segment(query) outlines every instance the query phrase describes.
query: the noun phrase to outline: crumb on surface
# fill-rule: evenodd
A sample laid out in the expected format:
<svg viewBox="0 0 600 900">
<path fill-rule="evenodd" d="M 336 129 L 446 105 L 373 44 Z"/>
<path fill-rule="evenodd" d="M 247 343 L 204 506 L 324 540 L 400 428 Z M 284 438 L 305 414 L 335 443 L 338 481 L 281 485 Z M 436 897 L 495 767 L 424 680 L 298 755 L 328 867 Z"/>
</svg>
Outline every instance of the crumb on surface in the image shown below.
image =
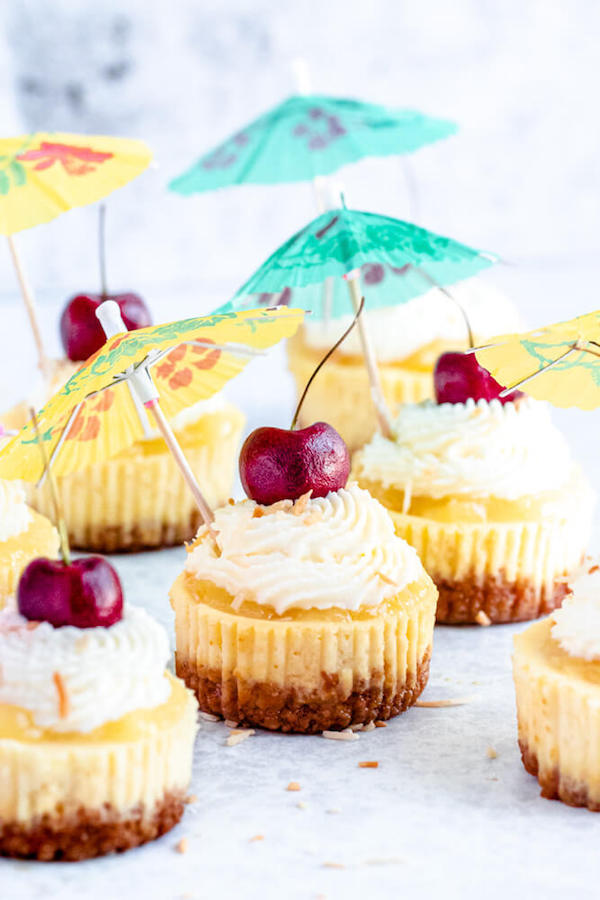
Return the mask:
<svg viewBox="0 0 600 900">
<path fill-rule="evenodd" d="M 596 564 L 595 564 L 589 569 L 589 573 L 587 574 L 592 574 L 596 572 L 600 569 L 600 565 Z"/>
<path fill-rule="evenodd" d="M 327 730 L 322 732 L 323 737 L 330 740 L 343 741 L 354 741 L 359 739 L 359 734 L 350 730 L 340 731 L 329 731 Z"/>
<path fill-rule="evenodd" d="M 187 838 L 183 837 L 175 846 L 176 853 L 185 854 L 188 849 L 188 842 Z"/>
<path fill-rule="evenodd" d="M 299 791 L 301 790 L 301 786 L 298 782 L 294 781 L 290 781 L 287 786 L 286 789 L 288 791 Z"/>
<path fill-rule="evenodd" d="M 197 795 L 193 794 L 189 794 L 186 798 L 186 804 L 193 804 L 199 801 Z"/>
<path fill-rule="evenodd" d="M 344 869 L 346 868 L 344 864 L 337 862 L 330 861 L 326 861 L 322 864 L 324 868 L 340 869 Z"/>
<path fill-rule="evenodd" d="M 373 769 L 378 768 L 379 764 L 378 761 L 359 761 L 358 763 L 358 767 L 363 768 L 368 768 Z"/>
<path fill-rule="evenodd" d="M 225 719 L 224 722 L 227 727 L 232 728 L 236 728 L 238 724 L 238 722 L 233 720 Z"/>
<path fill-rule="evenodd" d="M 232 747 L 237 745 L 245 740 L 255 734 L 255 730 L 251 729 L 243 730 L 238 729 L 231 732 L 226 741 L 226 746 Z"/>
<path fill-rule="evenodd" d="M 256 834 L 249 839 L 249 842 L 258 842 L 264 840 L 264 835 L 262 834 Z"/>
<path fill-rule="evenodd" d="M 497 752 L 492 746 L 488 746 L 487 751 L 486 749 L 486 754 L 489 759 L 493 759 L 497 758 Z"/>
<path fill-rule="evenodd" d="M 416 707 L 429 708 L 444 708 L 464 705 L 470 703 L 472 698 L 466 697 L 464 698 L 452 698 L 434 701 L 419 700 L 414 704 Z"/>
<path fill-rule="evenodd" d="M 491 620 L 487 614 L 482 610 L 480 610 L 475 617 L 476 623 L 481 626 L 486 627 L 491 625 Z"/>
</svg>

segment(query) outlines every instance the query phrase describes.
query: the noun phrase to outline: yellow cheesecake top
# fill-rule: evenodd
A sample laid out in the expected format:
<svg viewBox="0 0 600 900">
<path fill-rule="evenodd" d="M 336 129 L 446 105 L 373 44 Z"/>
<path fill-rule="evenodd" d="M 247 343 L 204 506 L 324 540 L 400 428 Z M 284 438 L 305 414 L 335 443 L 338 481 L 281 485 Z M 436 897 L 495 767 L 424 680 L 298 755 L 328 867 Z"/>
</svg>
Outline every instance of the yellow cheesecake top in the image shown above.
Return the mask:
<svg viewBox="0 0 600 900">
<path fill-rule="evenodd" d="M 347 488 L 315 499 L 305 495 L 295 502 L 284 500 L 266 507 L 247 500 L 217 509 L 213 526 L 217 545 L 203 528 L 190 550 L 185 570 L 199 581 L 211 582 L 235 597 L 234 608 L 247 601 L 272 608 L 280 616 L 290 609 L 322 609 L 339 608 L 351 611 L 377 606 L 424 576 L 424 571 L 416 553 L 405 541 L 395 535 L 393 522 L 383 506 L 366 491 L 351 483 Z"/>
<path fill-rule="evenodd" d="M 109 627 L 76 628 L 72 626 L 54 627 L 47 622 L 30 622 L 15 611 L 7 609 L 0 611 L 0 706 L 26 711 L 31 722 L 39 729 L 61 733 L 89 733 L 136 710 L 152 708 L 164 703 L 171 691 L 164 671 L 170 655 L 167 633 L 141 608 L 126 604 L 122 619 Z"/>
<path fill-rule="evenodd" d="M 551 421 L 547 406 L 526 397 L 515 402 L 502 404 L 499 400 L 440 404 L 430 401 L 402 406 L 393 427 L 393 439 L 387 439 L 378 433 L 354 458 L 354 471 L 360 482 L 373 482 L 385 488 L 400 490 L 406 495 L 439 499 L 447 497 L 494 497 L 510 501 L 558 490 L 573 477 L 573 464 L 567 442 Z"/>
</svg>

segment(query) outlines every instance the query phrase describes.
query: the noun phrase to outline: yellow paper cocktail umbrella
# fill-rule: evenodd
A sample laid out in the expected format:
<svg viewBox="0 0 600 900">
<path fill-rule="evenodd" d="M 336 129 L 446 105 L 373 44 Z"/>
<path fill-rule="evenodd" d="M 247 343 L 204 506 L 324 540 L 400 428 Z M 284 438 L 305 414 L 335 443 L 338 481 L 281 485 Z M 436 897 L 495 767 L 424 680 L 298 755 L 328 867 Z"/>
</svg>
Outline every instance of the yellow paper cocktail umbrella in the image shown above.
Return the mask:
<svg viewBox="0 0 600 900">
<path fill-rule="evenodd" d="M 569 320 L 525 333 L 504 335 L 497 338 L 491 344 L 475 349 L 477 361 L 491 373 L 498 382 L 506 386 L 505 394 L 516 388 L 521 389 L 536 399 L 548 401 L 559 407 L 577 407 L 588 410 L 600 407 L 600 310 Z"/>
<path fill-rule="evenodd" d="M 144 142 L 131 139 L 61 133 L 36 133 L 0 139 L 0 233 L 7 236 L 12 257 L 30 321 L 42 370 L 48 373 L 48 362 L 35 310 L 33 293 L 25 274 L 13 235 L 17 232 L 49 221 L 72 208 L 92 203 L 127 183 L 146 169 L 152 158 L 152 153 Z"/>
<path fill-rule="evenodd" d="M 150 420 L 163 436 L 195 498 L 206 523 L 212 516 L 168 421 L 182 409 L 217 392 L 261 351 L 294 334 L 304 318 L 303 311 L 283 308 L 254 310 L 188 319 L 126 332 L 115 301 L 105 301 L 96 311 L 108 338 L 106 344 L 84 364 L 38 414 L 36 423 L 28 423 L 0 452 L 0 478 L 38 481 L 45 473 L 44 455 L 55 474 L 63 475 L 83 469 L 114 455 L 148 433 Z M 40 455 L 38 434 L 46 451 Z"/>
</svg>

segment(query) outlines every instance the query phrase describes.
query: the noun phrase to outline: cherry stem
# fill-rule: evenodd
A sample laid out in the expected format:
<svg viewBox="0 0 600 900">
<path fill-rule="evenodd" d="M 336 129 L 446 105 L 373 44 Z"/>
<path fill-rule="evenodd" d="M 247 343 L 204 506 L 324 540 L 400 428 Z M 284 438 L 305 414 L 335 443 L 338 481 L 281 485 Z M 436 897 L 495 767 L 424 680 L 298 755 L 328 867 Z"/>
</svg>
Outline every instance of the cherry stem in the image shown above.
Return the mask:
<svg viewBox="0 0 600 900">
<path fill-rule="evenodd" d="M 102 203 L 99 207 L 99 229 L 98 233 L 99 249 L 100 283 L 101 281 L 101 295 L 104 300 L 108 294 L 106 273 L 105 230 L 106 204 Z"/>
<path fill-rule="evenodd" d="M 424 270 L 416 267 L 411 266 L 419 274 L 433 287 L 437 289 L 447 297 L 460 311 L 464 320 L 467 331 L 469 346 L 470 350 L 474 348 L 475 344 L 471 325 L 466 311 L 460 302 L 451 294 L 449 290 L 441 285 Z"/>
<path fill-rule="evenodd" d="M 67 531 L 65 521 L 60 508 L 60 504 L 55 482 L 51 470 L 45 448 L 41 436 L 38 419 L 34 408 L 30 406 L 30 415 L 32 419 L 36 436 L 36 441 L 39 447 L 43 462 L 44 472 L 47 475 L 54 512 L 55 520 L 59 535 L 61 556 L 65 566 L 69 566 L 71 562 L 71 557 Z"/>
<path fill-rule="evenodd" d="M 294 414 L 291 426 L 291 430 L 295 430 L 300 411 L 308 391 L 312 383 L 322 367 L 345 340 L 355 326 L 364 308 L 365 299 L 363 295 L 361 299 L 359 307 L 352 321 L 342 335 L 321 360 L 313 372 L 306 385 L 301 396 Z"/>
</svg>

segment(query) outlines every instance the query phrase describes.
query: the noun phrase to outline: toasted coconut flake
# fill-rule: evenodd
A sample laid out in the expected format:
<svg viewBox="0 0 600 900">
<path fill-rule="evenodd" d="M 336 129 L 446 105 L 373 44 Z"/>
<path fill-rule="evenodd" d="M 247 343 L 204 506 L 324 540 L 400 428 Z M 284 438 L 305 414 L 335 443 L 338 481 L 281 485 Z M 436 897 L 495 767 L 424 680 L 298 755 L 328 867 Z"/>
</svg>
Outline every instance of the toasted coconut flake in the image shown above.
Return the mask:
<svg viewBox="0 0 600 900">
<path fill-rule="evenodd" d="M 472 702 L 472 698 L 467 697 L 463 698 L 450 698 L 442 700 L 430 701 L 418 700 L 414 705 L 418 707 L 429 708 L 441 708 L 465 705 Z"/>
<path fill-rule="evenodd" d="M 383 728 L 387 727 L 387 723 L 385 721 L 377 720 L 374 723 L 374 724 L 376 728 Z"/>
<path fill-rule="evenodd" d="M 64 680 L 59 672 L 53 672 L 53 681 L 57 690 L 59 711 L 60 718 L 64 719 L 69 715 L 70 709 L 70 702 L 68 692 Z"/>
<path fill-rule="evenodd" d="M 256 733 L 252 728 L 247 730 L 235 730 L 231 732 L 226 741 L 227 746 L 232 747 L 237 745 Z"/>
<path fill-rule="evenodd" d="M 489 746 L 486 751 L 486 754 L 489 759 L 493 759 L 497 758 L 497 751 L 491 746 Z"/>
<path fill-rule="evenodd" d="M 358 767 L 362 768 L 366 768 L 373 769 L 378 768 L 379 764 L 378 761 L 359 761 L 358 766 Z"/>
<path fill-rule="evenodd" d="M 301 790 L 301 786 L 298 782 L 294 781 L 290 781 L 292 782 L 289 782 L 286 788 L 287 791 L 299 791 Z"/>
<path fill-rule="evenodd" d="M 298 516 L 305 512 L 313 491 L 310 489 L 309 491 L 299 497 L 294 503 L 292 511 L 294 515 Z"/>
<path fill-rule="evenodd" d="M 589 573 L 587 574 L 592 574 L 596 572 L 600 569 L 600 565 L 596 564 L 595 564 L 589 569 Z"/>
<path fill-rule="evenodd" d="M 232 720 L 226 719 L 225 718 L 224 722 L 227 727 L 232 728 L 236 728 L 238 724 L 238 722 Z"/>
<path fill-rule="evenodd" d="M 396 586 L 397 582 L 383 573 L 381 572 L 377 572 L 377 576 L 385 583 L 392 586 Z"/>
<path fill-rule="evenodd" d="M 354 741 L 359 739 L 359 734 L 351 731 L 329 731 L 327 730 L 322 732 L 322 736 L 327 739 L 331 740 L 342 741 Z"/>
<path fill-rule="evenodd" d="M 252 518 L 259 518 L 264 517 L 265 513 L 264 508 L 263 510 L 261 506 L 256 506 L 252 514 Z"/>
<path fill-rule="evenodd" d="M 285 499 L 276 502 L 270 505 L 265 511 L 267 514 L 275 513 L 279 511 L 285 511 L 290 510 L 293 506 L 293 501 L 289 499 Z"/>
<path fill-rule="evenodd" d="M 188 851 L 188 840 L 184 837 L 176 844 L 175 849 L 177 853 L 184 854 Z"/>
<path fill-rule="evenodd" d="M 249 842 L 256 842 L 264 840 L 264 835 L 260 834 L 259 834 L 252 836 L 249 840 Z"/>
<path fill-rule="evenodd" d="M 211 713 L 206 712 L 202 711 L 199 711 L 198 715 L 200 719 L 201 719 L 207 722 L 215 722 L 220 721 L 220 717 Z"/>
<path fill-rule="evenodd" d="M 375 730 L 376 726 L 374 722 L 370 722 L 365 724 L 364 724 L 360 730 L 364 733 L 365 732 L 369 732 Z"/>
<path fill-rule="evenodd" d="M 482 610 L 480 610 L 475 617 L 476 623 L 481 626 L 486 627 L 491 625 L 491 620 L 487 614 Z"/>
</svg>

